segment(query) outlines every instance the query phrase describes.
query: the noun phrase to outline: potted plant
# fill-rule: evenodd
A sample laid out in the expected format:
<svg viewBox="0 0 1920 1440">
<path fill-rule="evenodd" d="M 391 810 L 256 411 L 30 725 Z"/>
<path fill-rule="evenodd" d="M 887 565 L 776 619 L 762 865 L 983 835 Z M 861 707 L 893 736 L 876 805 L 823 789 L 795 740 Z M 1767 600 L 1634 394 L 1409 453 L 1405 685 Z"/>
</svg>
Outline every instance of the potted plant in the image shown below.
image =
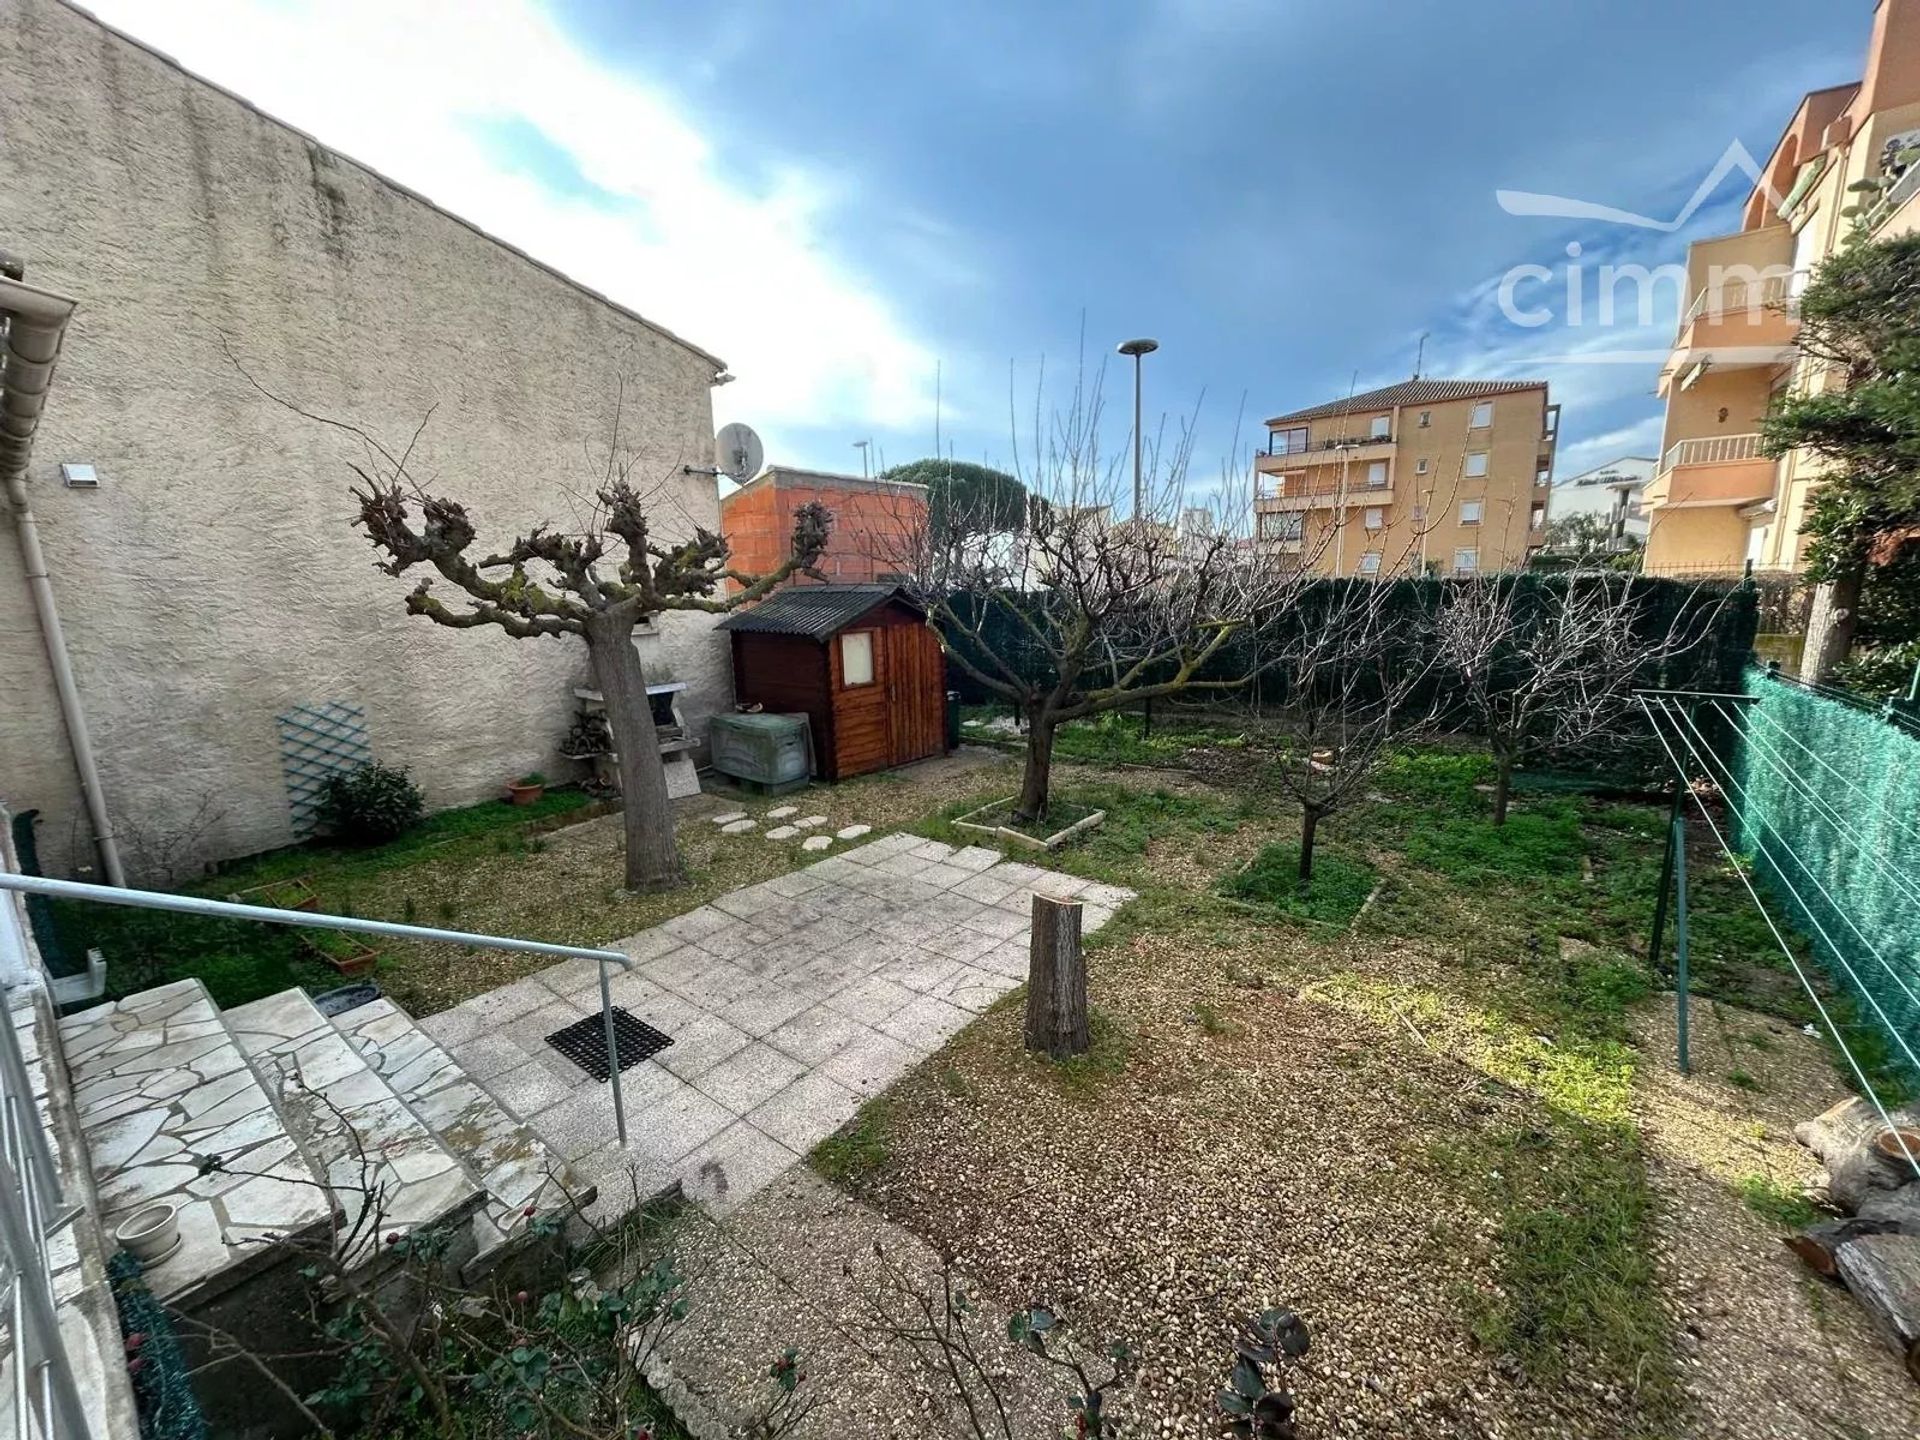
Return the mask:
<svg viewBox="0 0 1920 1440">
<path fill-rule="evenodd" d="M 539 801 L 543 795 L 546 782 L 544 775 L 539 772 L 531 772 L 506 785 L 509 802 L 519 806 L 531 805 Z"/>
</svg>

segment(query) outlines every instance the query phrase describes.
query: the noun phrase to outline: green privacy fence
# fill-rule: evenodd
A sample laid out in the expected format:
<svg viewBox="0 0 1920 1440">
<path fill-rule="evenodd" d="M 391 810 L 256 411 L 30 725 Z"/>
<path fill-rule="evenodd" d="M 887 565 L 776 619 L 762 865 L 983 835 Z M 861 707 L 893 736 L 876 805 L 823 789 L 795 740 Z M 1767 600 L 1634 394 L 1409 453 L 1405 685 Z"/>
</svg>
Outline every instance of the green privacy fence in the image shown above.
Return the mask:
<svg viewBox="0 0 1920 1440">
<path fill-rule="evenodd" d="M 1743 689 L 1755 699 L 1737 707 L 1740 739 L 1732 755 L 1728 798 L 1740 843 L 1754 858 L 1754 878 L 1807 935 L 1828 978 L 1857 1002 L 1859 1018 L 1890 1041 L 1891 1056 L 1920 1082 L 1920 888 L 1920 736 L 1910 726 L 1836 694 L 1815 692 L 1756 668 L 1748 670 Z"/>
</svg>

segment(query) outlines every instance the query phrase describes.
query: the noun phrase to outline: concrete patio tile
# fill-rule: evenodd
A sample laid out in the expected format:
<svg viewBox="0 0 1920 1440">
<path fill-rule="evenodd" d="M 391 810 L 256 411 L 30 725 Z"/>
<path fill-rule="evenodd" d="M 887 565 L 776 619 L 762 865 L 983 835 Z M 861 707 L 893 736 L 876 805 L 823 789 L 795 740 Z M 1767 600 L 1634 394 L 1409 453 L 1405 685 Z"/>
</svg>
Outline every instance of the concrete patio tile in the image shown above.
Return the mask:
<svg viewBox="0 0 1920 1440">
<path fill-rule="evenodd" d="M 763 949 L 775 941 L 776 935 L 750 921 L 734 920 L 726 925 L 708 933 L 691 942 L 692 947 L 715 958 L 732 961 L 746 954 Z"/>
<path fill-rule="evenodd" d="M 905 853 L 935 861 L 944 861 L 955 853 L 955 847 L 940 841 L 928 839 L 919 841 L 906 849 Z"/>
<path fill-rule="evenodd" d="M 876 1094 L 917 1064 L 927 1052 L 912 1047 L 893 1036 L 872 1031 L 855 1039 L 811 1073 L 825 1076 L 865 1098 Z M 972 1018 L 959 1011 L 964 1019 Z"/>
<path fill-rule="evenodd" d="M 994 866 L 1003 859 L 1001 852 L 985 846 L 969 845 L 957 850 L 943 862 L 976 873 Z"/>
<path fill-rule="evenodd" d="M 1137 897 L 1135 892 L 1127 888 L 1099 882 L 1092 882 L 1082 891 L 1080 897 L 1087 903 L 1100 905 L 1116 909 Z"/>
<path fill-rule="evenodd" d="M 1030 910 L 1024 906 L 1019 913 L 994 906 L 984 908 L 980 913 L 961 922 L 964 926 L 1001 939 L 1008 939 L 1027 934 L 1031 927 Z"/>
<path fill-rule="evenodd" d="M 877 976 L 871 976 L 827 998 L 824 1003 L 831 1009 L 860 1023 L 870 1025 L 895 1013 L 916 998 L 917 993 Z"/>
<path fill-rule="evenodd" d="M 538 972 L 532 978 L 545 986 L 557 996 L 565 998 L 580 991 L 598 988 L 600 962 L 577 956 Z M 623 967 L 608 961 L 610 979 L 624 972 Z"/>
<path fill-rule="evenodd" d="M 939 999 L 973 1013 L 984 1011 L 1002 996 L 1019 986 L 1020 980 L 963 963 L 958 972 L 945 981 L 932 993 Z"/>
<path fill-rule="evenodd" d="M 684 1195 L 715 1217 L 725 1216 L 801 1160 L 801 1156 L 747 1122 L 739 1121 L 676 1165 Z"/>
<path fill-rule="evenodd" d="M 606 948 L 621 950 L 637 963 L 643 963 L 671 951 L 684 943 L 678 935 L 661 927 L 653 927 L 614 942 Z"/>
<path fill-rule="evenodd" d="M 481 1011 L 462 1004 L 418 1020 L 419 1028 L 434 1040 L 446 1047 L 475 1035 L 483 1028 Z"/>
<path fill-rule="evenodd" d="M 921 871 L 929 868 L 936 863 L 935 859 L 909 852 L 904 852 L 888 856 L 874 863 L 871 868 L 881 874 L 898 878 L 910 878 Z"/>
<path fill-rule="evenodd" d="M 804 1155 L 853 1116 L 862 1102 L 859 1095 L 821 1072 L 810 1073 L 745 1117 L 752 1126 L 795 1153 Z"/>
<path fill-rule="evenodd" d="M 524 1118 L 543 1110 L 568 1097 L 572 1089 L 565 1078 L 542 1058 L 535 1058 L 520 1066 L 494 1075 L 487 1081 L 487 1088 L 513 1115 Z"/>
<path fill-rule="evenodd" d="M 816 1005 L 793 1018 L 767 1035 L 764 1042 L 794 1057 L 806 1066 L 818 1066 L 864 1032 L 865 1026 L 825 1005 Z"/>
<path fill-rule="evenodd" d="M 493 1075 L 526 1063 L 529 1053 L 511 1038 L 495 1033 L 482 1033 L 446 1046 L 459 1063 L 473 1078 L 484 1081 Z"/>
<path fill-rule="evenodd" d="M 807 1067 L 797 1060 L 774 1048 L 756 1041 L 747 1045 L 693 1079 L 694 1087 L 736 1115 L 745 1115 L 783 1090 L 807 1073 Z"/>
<path fill-rule="evenodd" d="M 767 983 L 739 965 L 714 957 L 707 958 L 703 967 L 678 979 L 670 988 L 677 994 L 701 1008 L 710 1011 L 720 1011 Z"/>
<path fill-rule="evenodd" d="M 799 869 L 765 882 L 766 888 L 777 894 L 789 897 L 800 897 L 808 895 L 832 884 L 832 876 L 819 874 L 820 866 L 814 865 Z"/>
<path fill-rule="evenodd" d="M 790 898 L 771 888 L 771 881 L 737 889 L 712 901 L 712 907 L 740 920 L 748 920 L 763 911 L 783 904 Z"/>
<path fill-rule="evenodd" d="M 737 922 L 735 918 L 709 905 L 704 905 L 666 921 L 656 928 L 668 935 L 674 936 L 683 943 L 696 940 Z"/>
<path fill-rule="evenodd" d="M 705 1014 L 697 1017 L 673 1034 L 674 1043 L 654 1057 L 659 1064 L 682 1079 L 694 1079 L 750 1043 L 751 1036 L 717 1015 Z"/>
<path fill-rule="evenodd" d="M 977 872 L 948 862 L 938 862 L 917 873 L 913 878 L 922 883 L 935 885 L 944 890 L 974 878 Z"/>
<path fill-rule="evenodd" d="M 1014 887 L 1029 888 L 1056 872 L 1021 861 L 1011 861 L 995 867 L 991 873 L 995 879 Z"/>
<path fill-rule="evenodd" d="M 968 898 L 989 905 L 998 903 L 1021 888 L 1014 880 L 1002 878 L 1000 872 L 1005 866 L 975 874 L 965 882 L 955 885 L 949 893 L 955 896 Z"/>
<path fill-rule="evenodd" d="M 705 1013 L 699 1006 L 637 975 L 627 975 L 616 979 L 611 986 L 611 1002 L 655 1028 L 672 1034 L 684 1028 Z M 598 1007 L 596 994 L 591 1007 L 597 1014 Z"/>
<path fill-rule="evenodd" d="M 672 1167 L 657 1158 L 622 1149 L 617 1142 L 611 1142 L 585 1156 L 571 1160 L 570 1168 L 582 1183 L 594 1186 L 597 1191 L 596 1200 L 582 1212 L 594 1225 L 605 1226 L 618 1221 L 665 1190 L 675 1179 Z"/>
<path fill-rule="evenodd" d="M 980 969 L 1024 983 L 1030 975 L 1031 963 L 1030 941 L 1029 937 L 1017 937 L 999 943 L 974 962 Z"/>
<path fill-rule="evenodd" d="M 527 978 L 470 999 L 459 1008 L 470 1010 L 480 1018 L 482 1029 L 494 1029 L 552 1001 L 552 992 L 536 978 Z"/>
<path fill-rule="evenodd" d="M 572 1162 L 618 1140 L 611 1089 L 609 1085 L 591 1085 L 529 1118 L 533 1128 L 548 1147 L 568 1162 Z M 629 1131 L 631 1136 L 633 1110 L 629 1108 Z"/>
<path fill-rule="evenodd" d="M 811 1007 L 808 999 L 794 991 L 774 983 L 768 982 L 729 1003 L 724 1012 L 729 1022 L 753 1036 L 762 1036 Z"/>
<path fill-rule="evenodd" d="M 930 995 L 923 995 L 875 1026 L 881 1033 L 917 1051 L 930 1052 L 938 1048 L 974 1018 L 968 1010 Z"/>
<path fill-rule="evenodd" d="M 1058 900 L 1068 900 L 1076 898 L 1093 883 L 1083 878 L 1059 872 L 1048 872 L 1045 878 L 1034 883 L 1029 888 L 1034 893 Z"/>
<path fill-rule="evenodd" d="M 591 1011 L 583 1004 L 556 1000 L 543 1007 L 532 1009 L 519 1019 L 499 1027 L 494 1034 L 512 1041 L 531 1057 L 548 1048 L 546 1038 L 591 1013 L 598 1014 L 597 994 Z"/>
<path fill-rule="evenodd" d="M 628 1122 L 630 1145 L 639 1155 L 671 1163 L 683 1158 L 733 1124 L 736 1116 L 688 1084 L 668 1096 L 637 1111 L 629 1111 Z"/>
<path fill-rule="evenodd" d="M 1104 926 L 1111 918 L 1114 912 L 1111 908 L 1099 905 L 1083 904 L 1082 927 L 1082 935 L 1090 935 Z"/>
<path fill-rule="evenodd" d="M 880 978 L 921 994 L 932 992 L 961 969 L 961 962 L 914 948 L 877 972 Z"/>
<path fill-rule="evenodd" d="M 951 930 L 930 937 L 922 942 L 925 949 L 935 954 L 970 965 L 976 964 L 993 949 L 1007 942 L 995 936 L 968 928 L 963 924 L 956 924 Z"/>
</svg>

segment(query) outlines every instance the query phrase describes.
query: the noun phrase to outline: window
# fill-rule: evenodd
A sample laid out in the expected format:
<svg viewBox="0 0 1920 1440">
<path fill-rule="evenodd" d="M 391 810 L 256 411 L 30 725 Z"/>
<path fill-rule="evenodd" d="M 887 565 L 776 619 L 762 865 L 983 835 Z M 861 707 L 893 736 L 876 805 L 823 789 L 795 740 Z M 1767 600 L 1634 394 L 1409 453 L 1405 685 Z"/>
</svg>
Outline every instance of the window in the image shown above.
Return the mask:
<svg viewBox="0 0 1920 1440">
<path fill-rule="evenodd" d="M 1431 424 L 1431 411 L 1427 410 L 1419 412 L 1418 424 L 1419 428 L 1430 428 Z"/>
<path fill-rule="evenodd" d="M 1391 417 L 1387 415 L 1380 415 L 1371 418 L 1369 434 L 1371 438 L 1378 439 L 1388 438 L 1390 434 Z"/>
<path fill-rule="evenodd" d="M 1385 507 L 1367 507 L 1363 513 L 1363 523 L 1365 529 L 1378 531 L 1384 527 Z"/>
<path fill-rule="evenodd" d="M 1475 405 L 1471 416 L 1470 429 L 1483 429 L 1490 428 L 1493 422 L 1493 414 L 1494 406 L 1492 401 L 1482 401 Z"/>
<path fill-rule="evenodd" d="M 1466 500 L 1461 502 L 1460 511 L 1460 524 L 1464 526 L 1479 525 L 1482 520 L 1484 502 L 1480 500 Z"/>
<path fill-rule="evenodd" d="M 1422 457 L 1416 461 L 1416 474 L 1423 475 L 1427 474 L 1429 470 L 1429 459 Z"/>
<path fill-rule="evenodd" d="M 1543 529 L 1546 523 L 1546 510 L 1544 506 L 1535 505 L 1530 509 L 1530 528 L 1534 530 Z"/>
<path fill-rule="evenodd" d="M 842 685 L 849 688 L 874 683 L 873 654 L 873 631 L 852 631 L 840 636 Z"/>
<path fill-rule="evenodd" d="M 1388 483 L 1388 463 L 1383 460 L 1369 462 L 1367 477 L 1367 486 L 1374 488 L 1384 488 Z"/>
<path fill-rule="evenodd" d="M 1300 426 L 1276 430 L 1271 433 L 1270 454 L 1281 455 L 1304 452 L 1308 447 L 1308 427 Z"/>
<path fill-rule="evenodd" d="M 1302 538 L 1304 515 L 1298 511 L 1281 513 L 1262 513 L 1259 518 L 1260 537 L 1270 541 L 1297 542 Z"/>
<path fill-rule="evenodd" d="M 1425 505 L 1414 505 L 1411 510 L 1411 518 L 1417 524 L 1425 521 L 1427 517 L 1427 511 Z"/>
<path fill-rule="evenodd" d="M 1488 474 L 1488 455 L 1484 452 L 1469 452 L 1465 459 L 1465 476 L 1469 478 L 1485 478 Z"/>
<path fill-rule="evenodd" d="M 1478 548 L 1460 548 L 1454 552 L 1454 569 L 1457 574 L 1471 574 L 1477 572 L 1478 564 Z"/>
<path fill-rule="evenodd" d="M 1359 558 L 1357 573 L 1364 575 L 1378 574 L 1381 558 L 1380 553 L 1376 551 L 1369 551 L 1362 554 Z"/>
</svg>

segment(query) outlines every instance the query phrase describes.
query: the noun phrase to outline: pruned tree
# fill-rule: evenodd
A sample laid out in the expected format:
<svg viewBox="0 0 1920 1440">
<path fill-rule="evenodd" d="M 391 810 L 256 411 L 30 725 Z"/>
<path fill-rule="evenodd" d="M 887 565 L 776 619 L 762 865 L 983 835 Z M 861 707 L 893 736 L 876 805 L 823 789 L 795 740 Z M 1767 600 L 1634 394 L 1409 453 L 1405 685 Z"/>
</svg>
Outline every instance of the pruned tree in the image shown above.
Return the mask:
<svg viewBox="0 0 1920 1440">
<path fill-rule="evenodd" d="M 1254 622 L 1287 607 L 1307 581 L 1308 563 L 1283 568 L 1258 554 L 1245 528 L 1253 510 L 1239 470 L 1225 475 L 1218 492 L 1192 504 L 1186 481 L 1193 433 L 1189 426 L 1161 465 L 1157 446 L 1144 514 L 1119 516 L 1115 506 L 1130 485 L 1130 474 L 1102 454 L 1100 382 L 1076 383 L 1070 404 L 1047 424 L 1035 423 L 1031 453 L 1018 463 L 1028 498 L 1018 524 L 1009 531 L 996 515 L 950 516 L 942 526 L 904 516 L 886 566 L 905 577 L 938 628 L 952 664 L 1016 709 L 1028 726 L 1025 772 L 1014 810 L 1015 823 L 1035 822 L 1048 815 L 1055 739 L 1062 724 L 1168 696 L 1233 693 L 1245 687 L 1268 661 L 1236 653 L 1232 641 Z"/>
<path fill-rule="evenodd" d="M 407 611 L 454 629 L 493 627 L 517 639 L 572 636 L 584 641 L 604 702 L 618 763 L 624 802 L 625 881 L 632 891 L 659 890 L 681 883 L 682 870 L 643 666 L 632 640 L 636 627 L 670 610 L 721 613 L 758 600 L 797 572 L 810 572 L 826 544 L 833 518 L 817 501 L 798 508 L 788 557 L 776 570 L 756 577 L 732 570 L 725 538 L 700 526 L 687 539 L 656 536 L 650 513 L 661 487 L 646 492 L 636 484 L 636 460 L 619 448 L 617 433 L 589 511 L 575 532 L 537 526 L 499 550 L 473 559 L 478 530 L 459 501 L 423 491 L 408 474 L 406 457 L 375 446 L 367 463 L 352 466 L 362 482 L 351 490 L 358 509 L 354 522 L 384 557 L 375 567 L 398 578 L 421 566 L 431 570 L 405 598 Z M 458 589 L 463 605 L 448 605 L 432 589 L 434 575 Z M 726 594 L 728 580 L 742 588 Z"/>
<path fill-rule="evenodd" d="M 1646 630 L 1631 579 L 1590 576 L 1548 581 L 1491 575 L 1452 583 L 1444 595 L 1434 624 L 1438 660 L 1453 680 L 1454 701 L 1486 739 L 1495 765 L 1493 817 L 1496 826 L 1506 822 L 1514 770 L 1531 759 L 1590 746 L 1628 732 L 1634 688 L 1657 678 L 1660 667 L 1704 640 L 1718 604 L 1702 590 L 1676 609 L 1665 629 Z"/>
<path fill-rule="evenodd" d="M 1285 705 L 1273 722 L 1283 740 L 1266 773 L 1302 810 L 1298 875 L 1303 884 L 1311 880 L 1318 826 L 1360 792 L 1392 746 L 1410 738 L 1434 718 L 1432 619 L 1409 587 L 1366 582 L 1330 584 L 1319 590 L 1320 604 L 1309 601 L 1278 642 L 1279 659 L 1265 682 L 1285 692 Z"/>
</svg>

